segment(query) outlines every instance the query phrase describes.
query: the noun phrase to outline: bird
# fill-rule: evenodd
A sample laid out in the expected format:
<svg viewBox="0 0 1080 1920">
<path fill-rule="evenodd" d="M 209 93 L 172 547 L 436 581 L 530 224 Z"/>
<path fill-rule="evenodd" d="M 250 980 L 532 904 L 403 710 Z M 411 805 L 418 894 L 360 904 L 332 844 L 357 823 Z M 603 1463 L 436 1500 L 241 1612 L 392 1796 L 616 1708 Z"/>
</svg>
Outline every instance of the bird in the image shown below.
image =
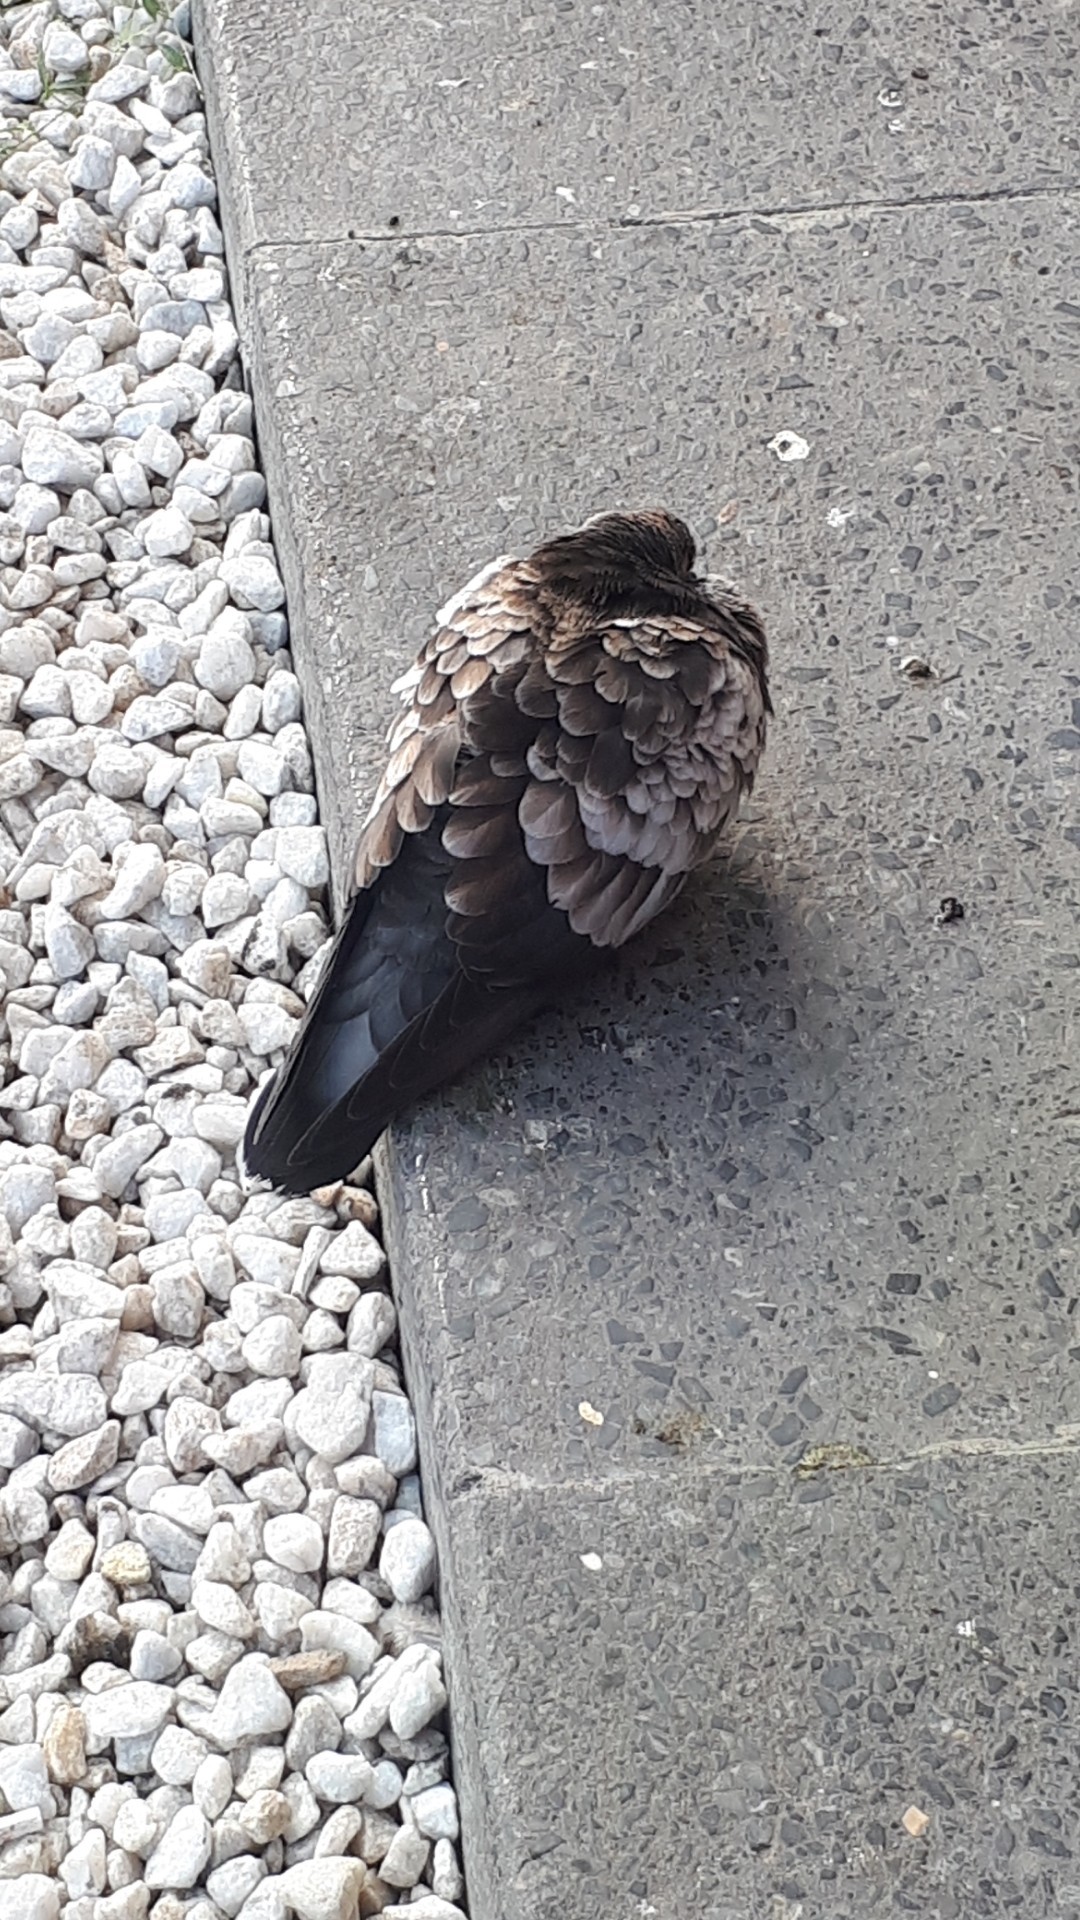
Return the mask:
<svg viewBox="0 0 1080 1920">
<path fill-rule="evenodd" d="M 392 1120 L 505 1041 L 525 1021 L 591 975 L 667 907 L 713 850 L 754 784 L 771 714 L 767 640 L 761 617 L 730 583 L 695 573 L 696 547 L 688 526 L 666 509 L 601 512 L 522 557 L 505 554 L 487 565 L 443 607 L 415 662 L 394 685 L 404 707 L 387 737 L 388 761 L 359 839 L 352 894 L 323 972 L 285 1059 L 256 1095 L 240 1155 L 245 1173 L 292 1194 L 309 1193 L 347 1178 Z"/>
</svg>

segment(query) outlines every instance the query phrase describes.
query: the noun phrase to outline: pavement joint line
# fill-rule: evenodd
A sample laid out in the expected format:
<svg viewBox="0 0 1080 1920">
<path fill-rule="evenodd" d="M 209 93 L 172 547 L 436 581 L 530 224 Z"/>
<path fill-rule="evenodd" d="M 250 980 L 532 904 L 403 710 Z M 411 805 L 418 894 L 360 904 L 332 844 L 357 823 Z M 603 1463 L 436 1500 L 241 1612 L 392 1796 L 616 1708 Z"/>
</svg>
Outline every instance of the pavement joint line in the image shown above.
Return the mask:
<svg viewBox="0 0 1080 1920">
<path fill-rule="evenodd" d="M 1071 199 L 1080 195 L 1080 185 L 1063 182 L 1044 185 L 1010 186 L 979 191 L 930 193 L 892 199 L 873 197 L 833 202 L 781 204 L 769 207 L 744 206 L 735 208 L 701 206 L 609 220 L 516 221 L 507 224 L 397 229 L 393 230 L 357 228 L 343 234 L 254 240 L 240 246 L 241 259 L 252 260 L 256 255 L 285 250 L 347 247 L 352 244 L 400 245 L 412 241 L 500 237 L 504 235 L 617 233 L 664 226 L 717 225 L 754 220 L 784 222 L 797 226 L 821 218 L 865 214 L 874 215 L 951 206 L 971 206 L 1040 199 Z"/>
<path fill-rule="evenodd" d="M 707 1460 L 695 1448 L 673 1448 L 668 1459 L 653 1458 L 640 1465 L 613 1465 L 601 1475 L 537 1476 L 497 1467 L 466 1469 L 444 1489 L 449 1501 L 477 1494 L 495 1497 L 519 1497 L 558 1490 L 598 1496 L 642 1483 L 654 1483 L 658 1471 L 674 1470 L 692 1458 L 696 1467 L 727 1483 L 763 1478 L 800 1484 L 841 1476 L 898 1474 L 941 1461 L 999 1461 L 1080 1454 L 1080 1425 L 1063 1427 L 1056 1435 L 1028 1440 L 1011 1440 L 972 1435 L 943 1440 L 906 1454 L 880 1459 L 871 1458 L 811 1466 L 765 1460 Z"/>
</svg>

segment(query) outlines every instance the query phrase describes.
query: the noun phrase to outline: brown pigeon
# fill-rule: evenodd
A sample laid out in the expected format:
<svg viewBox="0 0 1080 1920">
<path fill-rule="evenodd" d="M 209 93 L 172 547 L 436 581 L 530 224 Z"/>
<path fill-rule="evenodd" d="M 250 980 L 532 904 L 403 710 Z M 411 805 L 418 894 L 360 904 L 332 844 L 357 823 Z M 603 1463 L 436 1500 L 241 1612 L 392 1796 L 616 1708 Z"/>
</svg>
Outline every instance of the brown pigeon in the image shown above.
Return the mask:
<svg viewBox="0 0 1080 1920">
<path fill-rule="evenodd" d="M 759 616 L 734 590 L 694 575 L 695 545 L 686 525 L 665 511 L 601 513 L 575 532 L 547 541 L 525 559 L 504 556 L 489 565 L 441 610 L 431 638 L 397 685 L 405 707 L 389 736 L 389 761 L 359 842 L 355 892 L 290 1054 L 256 1099 L 242 1147 L 245 1170 L 295 1194 L 328 1184 L 353 1170 L 394 1116 L 502 1042 L 518 1025 L 626 943 L 679 894 L 692 870 L 708 858 L 754 780 L 770 712 L 766 640 Z"/>
</svg>

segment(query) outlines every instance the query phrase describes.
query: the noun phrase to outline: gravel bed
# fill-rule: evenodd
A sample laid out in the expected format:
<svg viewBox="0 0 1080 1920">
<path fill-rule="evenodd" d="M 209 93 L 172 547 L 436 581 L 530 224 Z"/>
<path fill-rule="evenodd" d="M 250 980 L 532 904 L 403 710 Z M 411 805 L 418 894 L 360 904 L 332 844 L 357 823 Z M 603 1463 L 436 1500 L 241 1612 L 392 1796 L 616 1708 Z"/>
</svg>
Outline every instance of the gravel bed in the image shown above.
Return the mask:
<svg viewBox="0 0 1080 1920">
<path fill-rule="evenodd" d="M 251 1090 L 287 1047 L 326 943 L 328 866 L 247 397 L 242 388 L 199 91 L 184 50 L 185 14 L 88 0 L 45 0 L 0 13 L 0 948 L 0 1681 L 0 1920 L 356 1920 L 462 1920 L 457 1808 L 448 1765 L 433 1539 L 422 1518 L 413 1415 L 402 1388 L 376 1203 L 365 1179 L 301 1201 L 244 1189 L 234 1161 Z"/>
</svg>

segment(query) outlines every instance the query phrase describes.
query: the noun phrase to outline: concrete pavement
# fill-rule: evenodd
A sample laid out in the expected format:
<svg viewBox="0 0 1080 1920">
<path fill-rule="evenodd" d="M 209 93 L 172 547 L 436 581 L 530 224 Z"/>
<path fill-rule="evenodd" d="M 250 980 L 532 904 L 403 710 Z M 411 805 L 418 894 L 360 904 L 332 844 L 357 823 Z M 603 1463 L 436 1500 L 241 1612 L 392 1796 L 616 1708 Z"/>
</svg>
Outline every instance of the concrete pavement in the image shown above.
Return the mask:
<svg viewBox="0 0 1080 1920">
<path fill-rule="evenodd" d="M 1080 705 L 1076 395 L 1080 339 L 1076 23 L 1068 10 L 916 6 L 878 20 L 830 7 L 473 6 L 467 13 L 219 0 L 197 22 L 238 300 L 325 811 L 342 876 L 389 712 L 388 688 L 446 594 L 486 559 L 607 505 L 661 498 L 692 522 L 710 568 L 734 573 L 767 610 L 779 712 L 768 764 L 733 852 L 613 976 L 394 1132 L 382 1163 L 398 1296 L 441 1560 L 473 1920 L 702 1920 L 1080 1914 L 1075 1798 L 1077 1370 L 1080 920 Z"/>
</svg>

